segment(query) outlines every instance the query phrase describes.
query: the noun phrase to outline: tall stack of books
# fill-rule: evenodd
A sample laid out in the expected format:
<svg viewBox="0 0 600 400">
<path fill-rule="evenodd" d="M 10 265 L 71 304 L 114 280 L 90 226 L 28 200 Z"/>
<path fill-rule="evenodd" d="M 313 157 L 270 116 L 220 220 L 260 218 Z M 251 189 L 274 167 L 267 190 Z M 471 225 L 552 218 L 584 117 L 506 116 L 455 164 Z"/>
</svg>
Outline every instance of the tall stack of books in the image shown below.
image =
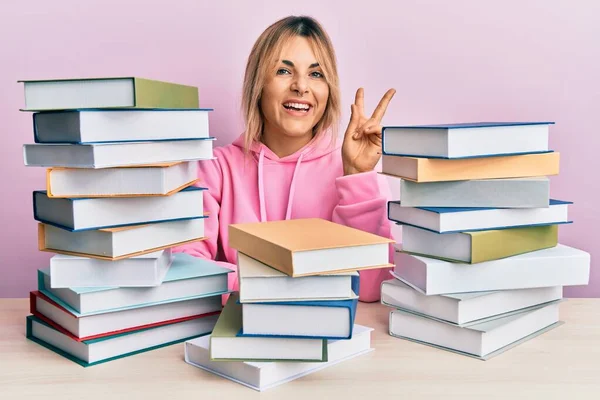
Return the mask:
<svg viewBox="0 0 600 400">
<path fill-rule="evenodd" d="M 372 350 L 370 343 L 371 328 L 354 324 L 359 291 L 359 270 L 389 266 L 389 246 L 392 240 L 320 219 L 296 219 L 292 220 L 229 225 L 229 245 L 238 251 L 239 290 L 230 297 L 211 335 L 188 341 L 185 345 L 185 360 L 190 364 L 257 390 L 265 390 Z"/>
<path fill-rule="evenodd" d="M 26 111 L 33 111 L 34 143 L 23 145 L 25 165 L 47 168 L 46 189 L 33 192 L 33 214 L 38 223 L 39 250 L 55 253 L 48 268 L 38 270 L 38 290 L 30 293 L 31 315 L 27 317 L 27 337 L 36 342 L 84 366 L 88 366 L 160 347 L 210 333 L 222 308 L 222 294 L 227 293 L 227 275 L 230 270 L 185 254 L 172 254 L 171 247 L 204 239 L 203 188 L 198 186 L 197 160 L 213 159 L 213 138 L 209 134 L 209 110 L 198 108 L 198 91 L 197 87 L 137 78 L 103 78 L 24 81 Z"/>
<path fill-rule="evenodd" d="M 396 245 L 394 278 L 382 283 L 382 303 L 394 308 L 390 313 L 389 330 L 391 335 L 485 360 L 560 325 L 559 310 L 563 286 L 589 284 L 590 256 L 587 252 L 558 243 L 558 225 L 570 223 L 567 210 L 571 202 L 550 198 L 549 176 L 559 173 L 559 154 L 549 149 L 548 143 L 550 122 L 524 123 L 477 123 L 425 126 L 387 127 L 383 130 L 383 174 L 401 178 L 400 201 L 388 202 L 388 218 L 402 225 L 402 245 Z"/>
</svg>

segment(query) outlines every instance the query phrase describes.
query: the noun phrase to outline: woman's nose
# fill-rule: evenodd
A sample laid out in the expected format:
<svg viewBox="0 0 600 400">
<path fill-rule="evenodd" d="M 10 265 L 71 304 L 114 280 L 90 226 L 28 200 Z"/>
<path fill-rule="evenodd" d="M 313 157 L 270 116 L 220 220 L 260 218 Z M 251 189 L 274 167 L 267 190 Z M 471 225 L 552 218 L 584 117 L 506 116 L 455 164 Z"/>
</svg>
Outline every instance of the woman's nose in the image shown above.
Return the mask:
<svg viewBox="0 0 600 400">
<path fill-rule="evenodd" d="M 297 92 L 300 97 L 309 91 L 309 87 L 307 79 L 305 77 L 301 77 L 299 76 L 293 81 L 291 86 L 290 89 L 295 92 Z"/>
</svg>

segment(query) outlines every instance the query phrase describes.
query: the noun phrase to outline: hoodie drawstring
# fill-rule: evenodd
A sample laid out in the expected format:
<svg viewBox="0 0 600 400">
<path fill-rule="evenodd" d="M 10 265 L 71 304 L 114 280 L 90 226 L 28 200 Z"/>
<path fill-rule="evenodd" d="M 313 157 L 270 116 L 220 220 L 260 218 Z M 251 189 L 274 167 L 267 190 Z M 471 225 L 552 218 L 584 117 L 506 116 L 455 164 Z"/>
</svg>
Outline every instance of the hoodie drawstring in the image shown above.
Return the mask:
<svg viewBox="0 0 600 400">
<path fill-rule="evenodd" d="M 258 186 L 259 196 L 260 218 L 261 223 L 266 221 L 266 211 L 264 191 L 263 173 L 264 157 L 264 146 L 259 153 L 258 168 Z M 287 220 L 291 218 L 295 188 L 295 182 L 297 174 L 298 169 L 302 161 L 305 152 L 302 152 L 299 156 L 294 170 L 289 190 L 288 202 L 285 219 Z"/>
</svg>

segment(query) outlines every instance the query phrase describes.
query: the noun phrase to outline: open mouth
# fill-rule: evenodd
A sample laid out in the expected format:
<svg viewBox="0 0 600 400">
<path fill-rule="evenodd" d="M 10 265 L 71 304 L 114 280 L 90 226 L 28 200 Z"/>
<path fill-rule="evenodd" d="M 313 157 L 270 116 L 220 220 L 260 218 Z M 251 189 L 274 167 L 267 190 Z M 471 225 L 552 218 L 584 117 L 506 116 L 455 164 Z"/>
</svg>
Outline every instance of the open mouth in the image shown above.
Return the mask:
<svg viewBox="0 0 600 400">
<path fill-rule="evenodd" d="M 308 113 L 308 112 L 311 108 L 310 104 L 291 102 L 287 102 L 283 104 L 283 107 L 287 109 L 287 110 L 300 112 L 304 113 Z"/>
</svg>

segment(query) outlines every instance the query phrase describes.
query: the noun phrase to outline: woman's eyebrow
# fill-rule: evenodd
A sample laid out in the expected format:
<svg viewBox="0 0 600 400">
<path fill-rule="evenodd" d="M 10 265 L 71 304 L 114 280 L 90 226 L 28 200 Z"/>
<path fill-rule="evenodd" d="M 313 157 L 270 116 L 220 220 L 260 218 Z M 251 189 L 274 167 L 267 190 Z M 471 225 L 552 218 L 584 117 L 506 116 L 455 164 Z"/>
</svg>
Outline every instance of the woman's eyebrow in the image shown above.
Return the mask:
<svg viewBox="0 0 600 400">
<path fill-rule="evenodd" d="M 287 65 L 291 67 L 294 67 L 294 63 L 292 61 L 286 60 L 282 60 L 282 63 Z M 318 63 L 314 63 L 310 65 L 309 68 L 315 68 L 320 66 L 320 64 Z"/>
</svg>

